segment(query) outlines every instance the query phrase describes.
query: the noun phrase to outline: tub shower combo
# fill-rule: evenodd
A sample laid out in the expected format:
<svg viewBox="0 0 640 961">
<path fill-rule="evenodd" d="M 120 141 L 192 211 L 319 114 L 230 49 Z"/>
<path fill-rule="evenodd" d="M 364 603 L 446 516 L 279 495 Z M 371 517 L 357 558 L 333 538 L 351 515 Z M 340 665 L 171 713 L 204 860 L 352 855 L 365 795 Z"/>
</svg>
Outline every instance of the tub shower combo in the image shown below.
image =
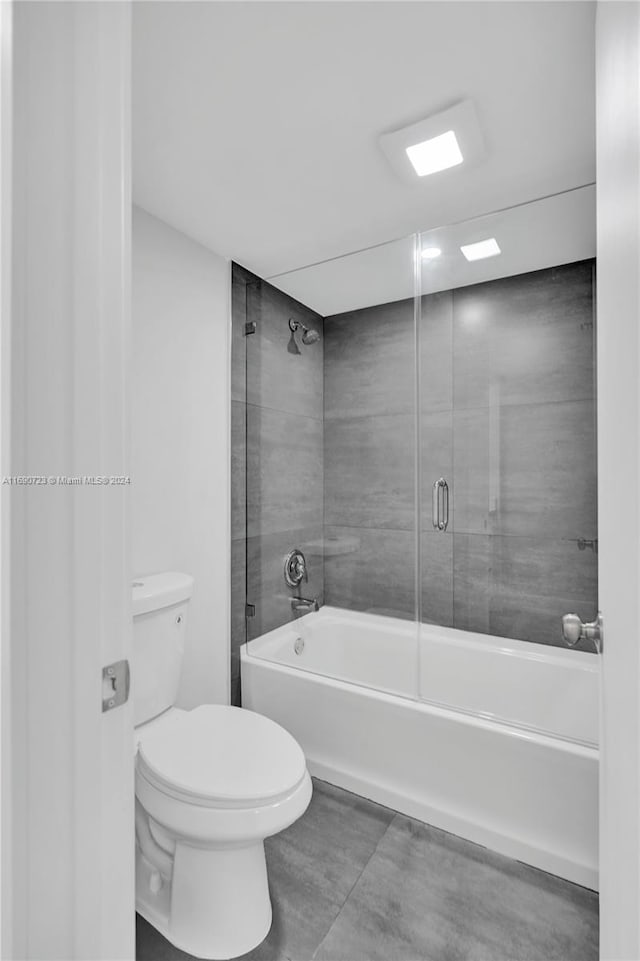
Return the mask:
<svg viewBox="0 0 640 961">
<path fill-rule="evenodd" d="M 593 244 L 582 228 L 560 234 L 557 222 L 582 224 L 593 203 L 591 187 L 265 280 L 233 266 L 233 492 L 232 675 L 234 700 L 281 723 L 304 748 L 310 773 L 441 828 L 591 888 L 597 888 L 598 749 L 601 624 L 598 618 Z M 503 256 L 468 264 L 460 254 L 460 245 L 495 236 Z"/>
</svg>

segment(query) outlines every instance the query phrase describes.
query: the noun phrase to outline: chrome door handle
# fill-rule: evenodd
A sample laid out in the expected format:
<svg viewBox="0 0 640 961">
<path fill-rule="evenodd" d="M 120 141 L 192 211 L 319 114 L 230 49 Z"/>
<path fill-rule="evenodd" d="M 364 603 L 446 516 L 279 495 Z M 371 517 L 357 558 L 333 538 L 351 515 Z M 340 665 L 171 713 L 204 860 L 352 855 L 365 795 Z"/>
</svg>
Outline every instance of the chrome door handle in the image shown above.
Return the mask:
<svg viewBox="0 0 640 961">
<path fill-rule="evenodd" d="M 446 531 L 449 519 L 449 492 L 448 485 L 445 479 L 442 477 L 433 483 L 432 492 L 432 522 L 434 529 L 441 531 Z"/>
<path fill-rule="evenodd" d="M 592 642 L 595 648 L 597 653 L 601 653 L 603 641 L 603 616 L 599 611 L 597 617 L 594 621 L 584 623 L 577 614 L 573 613 L 565 614 L 562 618 L 562 632 L 564 641 L 568 646 L 573 647 L 577 645 L 580 640 L 588 640 Z"/>
</svg>

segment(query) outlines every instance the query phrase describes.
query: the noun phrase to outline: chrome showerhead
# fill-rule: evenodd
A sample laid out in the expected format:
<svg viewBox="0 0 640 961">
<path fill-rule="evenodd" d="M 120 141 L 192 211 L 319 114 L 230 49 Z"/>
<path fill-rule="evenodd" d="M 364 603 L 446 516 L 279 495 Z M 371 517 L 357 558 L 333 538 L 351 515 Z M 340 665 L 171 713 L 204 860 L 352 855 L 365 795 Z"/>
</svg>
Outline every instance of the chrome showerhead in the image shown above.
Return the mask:
<svg viewBox="0 0 640 961">
<path fill-rule="evenodd" d="M 288 348 L 290 353 L 299 353 L 299 350 L 293 350 L 291 346 L 291 340 L 296 347 L 294 335 L 297 330 L 302 330 L 302 335 L 301 340 L 304 345 L 310 345 L 319 341 L 321 336 L 318 330 L 308 328 L 303 324 L 293 318 L 289 318 L 289 328 L 292 333 L 292 337 Z"/>
</svg>

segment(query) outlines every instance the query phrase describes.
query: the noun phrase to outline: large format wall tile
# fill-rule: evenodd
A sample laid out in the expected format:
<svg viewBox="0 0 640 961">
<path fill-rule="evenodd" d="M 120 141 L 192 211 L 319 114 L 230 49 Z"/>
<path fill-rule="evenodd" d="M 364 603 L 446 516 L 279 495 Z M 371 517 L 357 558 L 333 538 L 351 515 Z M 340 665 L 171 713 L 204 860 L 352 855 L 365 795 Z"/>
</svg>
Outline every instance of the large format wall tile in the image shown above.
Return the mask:
<svg viewBox="0 0 640 961">
<path fill-rule="evenodd" d="M 414 524 L 415 508 L 414 419 L 412 415 L 397 414 L 366 417 L 355 417 L 327 420 L 324 425 L 325 507 L 325 522 L 329 525 L 380 528 L 411 529 Z"/>
<path fill-rule="evenodd" d="M 333 538 L 352 545 L 350 549 L 338 554 L 327 553 L 325 560 L 325 603 L 333 606 L 410 619 L 415 616 L 415 534 L 410 531 L 362 529 L 326 527 L 325 532 L 327 539 Z"/>
<path fill-rule="evenodd" d="M 248 513 L 247 524 L 248 536 L 306 527 L 323 523 L 323 471 L 322 422 L 313 418 L 248 405 L 247 420 L 247 509 Z"/>
<path fill-rule="evenodd" d="M 455 504 L 454 489 L 453 448 L 453 411 L 422 412 L 420 420 L 422 493 L 421 504 L 421 526 L 423 530 L 433 531 L 433 484 L 441 478 L 446 481 L 449 489 L 449 516 L 448 531 L 454 530 L 453 520 Z"/>
<path fill-rule="evenodd" d="M 350 312 L 325 319 L 325 381 L 324 390 L 326 419 L 396 413 L 412 413 L 415 406 L 415 349 L 413 301 L 407 300 Z"/>
<path fill-rule="evenodd" d="M 453 354 L 452 350 L 453 322 L 452 306 L 453 298 L 451 290 L 423 296 L 421 302 L 420 333 L 420 396 L 421 410 L 446 410 L 452 408 L 453 390 Z"/>
<path fill-rule="evenodd" d="M 422 297 L 420 323 L 420 405 L 422 616 L 425 621 L 558 645 L 560 616 L 572 608 L 590 619 L 597 609 L 597 560 L 593 552 L 578 552 L 576 539 L 597 537 L 591 261 Z M 288 549 L 293 531 L 320 553 L 324 493 L 324 596 L 328 604 L 413 618 L 415 607 L 415 338 L 413 301 L 407 300 L 323 319 L 239 267 L 233 282 L 245 284 L 234 305 L 234 324 L 255 318 L 258 332 L 238 341 L 237 354 L 247 348 L 249 376 L 249 444 L 250 578 L 258 609 L 253 635 L 291 620 L 290 599 L 279 568 Z M 440 475 L 450 486 L 449 530 L 445 535 L 432 531 L 431 488 Z M 323 342 L 290 354 L 289 315 L 324 332 Z M 240 478 L 243 454 L 239 404 L 233 407 L 234 478 Z M 242 535 L 242 480 L 233 481 L 233 534 Z M 322 584 L 314 580 L 312 589 L 322 597 Z"/>
<path fill-rule="evenodd" d="M 422 594 L 421 601 L 421 622 L 453 627 L 453 536 L 450 532 L 442 533 L 431 530 L 422 532 L 421 537 Z"/>
<path fill-rule="evenodd" d="M 323 538 L 322 522 L 314 527 L 284 531 L 249 538 L 247 545 L 247 565 L 248 573 L 247 596 L 248 602 L 255 605 L 256 610 L 255 617 L 248 620 L 248 630 L 251 638 L 258 636 L 294 619 L 291 603 L 295 595 L 317 600 L 321 606 L 324 602 Z M 302 581 L 298 589 L 289 588 L 284 579 L 284 559 L 292 549 L 299 549 L 304 553 L 307 563 L 308 581 Z"/>
<path fill-rule="evenodd" d="M 456 408 L 486 406 L 492 402 L 492 389 L 499 389 L 501 404 L 571 400 L 594 397 L 592 262 L 587 261 L 457 289 L 453 293 L 454 404 Z"/>
<path fill-rule="evenodd" d="M 323 415 L 323 322 L 320 316 L 265 282 L 247 286 L 247 319 L 256 323 L 256 333 L 246 336 L 247 366 L 247 401 L 252 404 L 321 419 Z M 290 317 L 321 333 L 320 341 L 306 346 L 301 343 L 301 332 L 296 333 L 295 342 L 289 327 Z M 299 354 L 294 352 L 294 343 L 298 345 Z"/>
<path fill-rule="evenodd" d="M 595 538 L 597 534 L 597 479 L 595 411 L 593 401 L 583 401 L 528 405 L 512 405 L 454 412 L 454 441 L 455 531 L 577 538 Z"/>
<path fill-rule="evenodd" d="M 516 638 L 546 644 L 562 646 L 560 619 L 563 614 L 576 611 L 586 620 L 592 620 L 597 611 L 597 556 L 590 550 L 581 551 L 573 540 L 469 534 L 454 534 L 454 626 L 461 629 Z"/>
</svg>

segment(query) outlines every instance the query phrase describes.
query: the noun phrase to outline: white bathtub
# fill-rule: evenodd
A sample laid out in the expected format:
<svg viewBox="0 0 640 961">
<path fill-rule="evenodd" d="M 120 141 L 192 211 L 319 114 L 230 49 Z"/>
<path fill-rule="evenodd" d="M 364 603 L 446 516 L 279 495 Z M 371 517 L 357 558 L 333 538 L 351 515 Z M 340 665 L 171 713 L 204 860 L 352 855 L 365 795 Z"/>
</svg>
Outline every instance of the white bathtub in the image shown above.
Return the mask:
<svg viewBox="0 0 640 961">
<path fill-rule="evenodd" d="M 599 659 L 593 655 L 425 625 L 419 631 L 411 622 L 325 607 L 244 645 L 241 652 L 243 705 L 277 720 L 301 742 L 312 774 L 426 822 L 583 885 L 597 889 Z M 305 649 L 297 655 L 293 646 L 300 637 Z"/>
</svg>

